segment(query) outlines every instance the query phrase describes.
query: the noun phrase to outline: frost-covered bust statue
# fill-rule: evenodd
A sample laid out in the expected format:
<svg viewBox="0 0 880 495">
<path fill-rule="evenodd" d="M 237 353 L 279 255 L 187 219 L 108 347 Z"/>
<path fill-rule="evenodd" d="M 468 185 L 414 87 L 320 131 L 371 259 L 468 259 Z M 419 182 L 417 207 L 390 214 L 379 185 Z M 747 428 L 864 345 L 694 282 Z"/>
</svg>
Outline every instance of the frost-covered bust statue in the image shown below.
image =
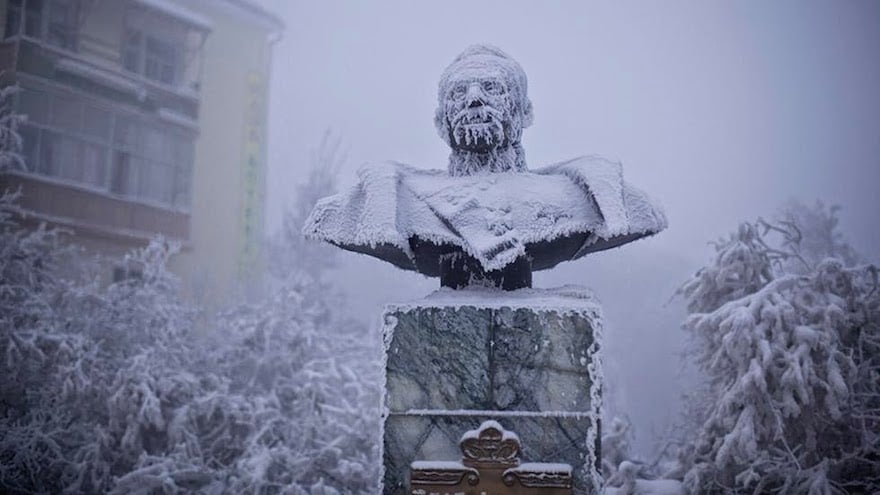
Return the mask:
<svg viewBox="0 0 880 495">
<path fill-rule="evenodd" d="M 444 73 L 439 84 L 438 105 L 435 115 L 435 125 L 440 135 L 452 149 L 449 166 L 449 175 L 460 176 L 483 172 L 526 171 L 524 151 L 520 142 L 523 129 L 531 125 L 533 117 L 531 103 L 527 95 L 527 77 L 518 63 L 496 48 L 478 45 L 470 47 L 457 57 Z"/>
<path fill-rule="evenodd" d="M 623 181 L 621 165 L 595 156 L 577 158 L 529 171 L 521 141 L 523 130 L 533 122 L 532 106 L 527 94 L 527 77 L 519 64 L 498 48 L 476 44 L 463 51 L 442 74 L 434 125 L 451 148 L 448 170 L 424 170 L 393 162 L 364 166 L 359 172 L 359 181 L 351 190 L 320 200 L 304 226 L 306 236 L 327 241 L 342 248 L 380 258 L 400 268 L 440 278 L 443 286 L 457 288 L 482 284 L 510 290 L 531 286 L 531 273 L 593 252 L 615 247 L 658 232 L 667 227 L 664 213 L 643 193 Z"/>
</svg>

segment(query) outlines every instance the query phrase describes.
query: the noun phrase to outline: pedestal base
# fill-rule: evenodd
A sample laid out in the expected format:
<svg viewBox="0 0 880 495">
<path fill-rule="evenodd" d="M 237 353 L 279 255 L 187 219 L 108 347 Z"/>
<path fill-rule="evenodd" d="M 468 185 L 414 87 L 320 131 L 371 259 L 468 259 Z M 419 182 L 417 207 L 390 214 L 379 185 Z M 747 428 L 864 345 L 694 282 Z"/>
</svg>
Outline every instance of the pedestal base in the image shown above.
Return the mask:
<svg viewBox="0 0 880 495">
<path fill-rule="evenodd" d="M 575 494 L 592 494 L 598 490 L 600 380 L 598 355 L 601 324 L 600 308 L 587 290 L 570 287 L 550 290 L 526 289 L 510 292 L 491 290 L 441 290 L 415 303 L 387 305 L 385 312 L 386 378 L 383 443 L 384 481 L 383 494 L 408 494 L 408 475 L 411 462 L 455 460 L 462 456 L 458 446 L 461 435 L 491 418 L 519 435 L 525 448 L 522 460 L 530 462 L 562 462 L 573 466 Z"/>
</svg>

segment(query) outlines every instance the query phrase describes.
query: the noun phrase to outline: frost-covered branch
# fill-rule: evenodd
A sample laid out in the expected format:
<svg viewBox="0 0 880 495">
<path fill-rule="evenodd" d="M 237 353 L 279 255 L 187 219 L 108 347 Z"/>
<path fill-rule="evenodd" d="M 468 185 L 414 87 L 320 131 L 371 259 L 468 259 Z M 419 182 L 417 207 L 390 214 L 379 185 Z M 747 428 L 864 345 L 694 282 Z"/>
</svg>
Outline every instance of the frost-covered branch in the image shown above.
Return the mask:
<svg viewBox="0 0 880 495">
<path fill-rule="evenodd" d="M 715 261 L 702 269 L 679 290 L 692 312 L 683 325 L 693 338 L 696 363 L 707 378 L 703 419 L 693 440 L 693 458 L 686 460 L 685 484 L 695 492 L 741 491 L 795 493 L 843 493 L 843 483 L 866 492 L 877 491 L 880 472 L 880 424 L 874 412 L 880 405 L 880 345 L 880 300 L 877 289 L 877 269 L 872 265 L 855 265 L 856 256 L 834 231 L 836 217 L 819 203 L 816 211 L 790 210 L 782 221 L 745 224 L 730 239 L 717 243 Z M 771 241 L 770 234 L 782 236 L 778 241 Z"/>
<path fill-rule="evenodd" d="M 259 303 L 228 308 L 207 330 L 196 323 L 213 321 L 180 298 L 178 279 L 166 268 L 177 247 L 159 239 L 123 258 L 124 280 L 107 284 L 77 250 L 63 246 L 61 232 L 43 227 L 27 230 L 18 225 L 17 195 L 4 192 L 0 198 L 0 493 L 372 493 L 378 481 L 378 357 L 380 340 L 357 322 L 345 320 L 336 309 L 341 303 L 328 284 L 293 264 L 271 296 Z"/>
</svg>

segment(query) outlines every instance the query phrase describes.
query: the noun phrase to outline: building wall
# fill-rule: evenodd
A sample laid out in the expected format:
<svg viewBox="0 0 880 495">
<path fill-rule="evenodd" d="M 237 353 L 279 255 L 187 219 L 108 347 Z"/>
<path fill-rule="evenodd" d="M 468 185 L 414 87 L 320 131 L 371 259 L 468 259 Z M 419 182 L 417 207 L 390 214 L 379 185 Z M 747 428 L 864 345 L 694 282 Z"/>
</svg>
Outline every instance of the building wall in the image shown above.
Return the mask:
<svg viewBox="0 0 880 495">
<path fill-rule="evenodd" d="M 240 22 L 233 11 L 208 11 L 206 2 L 189 0 L 187 6 L 211 18 L 215 26 L 204 44 L 204 63 L 201 88 L 200 135 L 197 141 L 193 181 L 190 241 L 192 249 L 174 260 L 174 268 L 183 277 L 186 290 L 198 299 L 216 301 L 245 294 L 262 268 L 262 262 L 245 252 L 246 246 L 257 249 L 263 237 L 263 206 L 265 199 L 265 145 L 266 108 L 271 50 L 269 33 L 262 28 Z M 258 146 L 256 177 L 248 177 L 248 160 L 254 146 Z M 256 201 L 250 204 L 246 195 L 249 184 L 256 187 Z M 257 210 L 247 220 L 244 210 L 249 206 Z"/>
<path fill-rule="evenodd" d="M 64 93 L 70 83 L 87 99 L 101 98 L 112 111 L 137 113 L 145 122 L 159 124 L 186 135 L 192 132 L 185 123 L 171 123 L 155 112 L 155 105 L 178 110 L 181 115 L 197 115 L 192 166 L 189 208 L 157 204 L 124 197 L 111 191 L 85 187 L 42 175 L 0 176 L 0 187 L 20 183 L 34 190 L 25 207 L 74 230 L 76 242 L 90 250 L 115 256 L 144 243 L 153 226 L 161 226 L 156 231 L 183 241 L 183 251 L 172 260 L 172 268 L 181 278 L 186 297 L 217 306 L 248 292 L 259 278 L 264 264 L 259 255 L 263 235 L 266 165 L 266 112 L 272 37 L 280 35 L 281 23 L 242 0 L 177 0 L 165 3 L 173 9 L 182 7 L 209 21 L 210 28 L 202 44 L 187 42 L 188 48 L 200 52 L 201 63 L 194 67 L 200 78 L 187 73 L 185 82 L 199 81 L 197 108 L 189 94 L 123 71 L 121 50 L 126 30 L 122 20 L 131 3 L 119 0 L 97 2 L 83 24 L 78 41 L 78 53 L 73 57 L 113 70 L 143 86 L 149 94 L 145 100 L 95 87 L 90 89 L 58 72 L 53 52 L 20 44 L 12 51 L 6 41 L 4 54 L 11 54 L 18 72 L 4 82 L 16 81 L 32 88 L 46 87 Z M 4 27 L 7 2 L 0 2 L 0 30 Z M 75 210 L 75 223 L 60 217 Z M 112 157 L 107 167 L 115 167 Z M 77 208 L 64 207 L 79 203 Z"/>
</svg>

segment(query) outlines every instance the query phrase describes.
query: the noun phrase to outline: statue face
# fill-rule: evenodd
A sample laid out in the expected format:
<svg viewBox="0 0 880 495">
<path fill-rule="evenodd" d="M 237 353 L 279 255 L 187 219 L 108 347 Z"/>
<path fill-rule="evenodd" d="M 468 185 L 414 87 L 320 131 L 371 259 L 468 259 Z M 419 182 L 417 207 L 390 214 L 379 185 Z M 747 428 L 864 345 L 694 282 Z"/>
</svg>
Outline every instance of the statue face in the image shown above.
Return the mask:
<svg viewBox="0 0 880 495">
<path fill-rule="evenodd" d="M 485 70 L 477 71 L 465 70 L 451 77 L 444 103 L 444 111 L 446 127 L 449 134 L 449 143 L 453 148 L 480 153 L 488 152 L 497 147 L 507 146 L 516 138 L 511 131 L 515 128 L 521 129 L 522 118 L 515 110 L 503 72 L 499 70 L 489 71 Z"/>
<path fill-rule="evenodd" d="M 473 45 L 460 54 L 446 70 L 441 78 L 438 95 L 438 106 L 435 116 L 435 123 L 441 136 L 453 149 L 484 154 L 519 142 L 524 128 L 532 123 L 532 105 L 527 96 L 526 75 L 515 61 L 496 48 L 484 45 Z"/>
</svg>

